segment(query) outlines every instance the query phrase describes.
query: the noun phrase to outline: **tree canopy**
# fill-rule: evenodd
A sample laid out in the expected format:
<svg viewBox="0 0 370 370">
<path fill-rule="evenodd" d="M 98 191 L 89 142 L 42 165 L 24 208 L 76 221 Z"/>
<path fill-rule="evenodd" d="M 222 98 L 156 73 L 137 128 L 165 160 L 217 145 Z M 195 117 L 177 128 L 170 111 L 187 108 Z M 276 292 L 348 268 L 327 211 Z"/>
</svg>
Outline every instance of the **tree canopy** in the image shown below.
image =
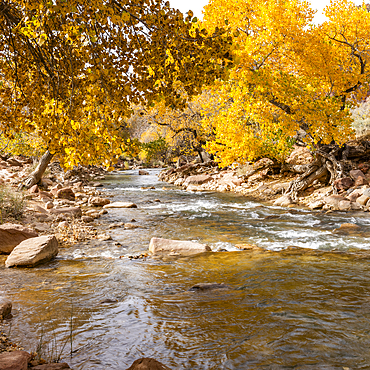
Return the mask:
<svg viewBox="0 0 370 370">
<path fill-rule="evenodd" d="M 333 0 L 325 11 L 329 21 L 316 26 L 312 22 L 314 13 L 308 2 L 299 0 L 264 0 L 257 2 L 250 0 L 212 0 L 205 8 L 204 26 L 211 32 L 218 27 L 227 27 L 229 34 L 233 36 L 233 56 L 236 64 L 230 72 L 228 81 L 219 83 L 215 91 L 215 97 L 220 108 L 205 124 L 213 124 L 215 137 L 207 146 L 210 151 L 217 154 L 223 165 L 237 161 L 253 160 L 266 156 L 281 162 L 286 157 L 292 144 L 292 137 L 300 130 L 306 133 L 303 140 L 314 148 L 333 142 L 342 145 L 352 134 L 350 108 L 362 101 L 369 91 L 370 55 L 369 33 L 370 29 L 370 15 L 365 6 L 358 7 L 349 0 Z"/>
<path fill-rule="evenodd" d="M 143 102 L 149 104 L 156 100 L 163 101 L 167 106 L 182 107 L 185 103 L 178 91 L 180 86 L 190 96 L 200 93 L 202 84 L 208 84 L 225 73 L 225 64 L 219 62 L 227 57 L 231 42 L 231 36 L 224 36 L 220 27 L 210 33 L 205 30 L 194 27 L 197 20 L 190 11 L 186 17 L 160 0 L 96 0 L 92 1 L 62 0 L 48 1 L 28 0 L 12 1 L 0 0 L 0 7 L 0 126 L 0 130 L 9 135 L 20 132 L 36 132 L 51 153 L 56 153 L 65 165 L 84 164 L 97 162 L 109 164 L 112 159 L 129 148 L 130 139 L 125 133 L 127 118 L 130 114 L 131 105 Z"/>
</svg>

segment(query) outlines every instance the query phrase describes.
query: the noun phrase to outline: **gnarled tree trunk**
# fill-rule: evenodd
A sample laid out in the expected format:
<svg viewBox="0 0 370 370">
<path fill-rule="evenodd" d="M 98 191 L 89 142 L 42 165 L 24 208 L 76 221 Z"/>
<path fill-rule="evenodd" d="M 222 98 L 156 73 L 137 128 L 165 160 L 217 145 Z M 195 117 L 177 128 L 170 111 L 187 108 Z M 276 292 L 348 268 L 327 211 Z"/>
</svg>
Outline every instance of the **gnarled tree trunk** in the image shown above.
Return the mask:
<svg viewBox="0 0 370 370">
<path fill-rule="evenodd" d="M 302 173 L 298 178 L 291 182 L 285 193 L 286 195 L 290 195 L 293 201 L 296 201 L 299 194 L 313 184 L 315 180 L 320 180 L 333 185 L 335 180 L 349 176 L 349 171 L 357 165 L 353 161 L 360 158 L 365 160 L 367 156 L 370 156 L 370 140 L 361 139 L 356 141 L 351 142 L 341 147 L 335 144 L 321 146 L 315 153 L 316 158 L 315 161 L 307 165 L 293 166 L 285 165 L 285 168 L 293 172 Z M 337 189 L 333 186 L 333 192 L 337 194 Z"/>
<path fill-rule="evenodd" d="M 35 171 L 31 173 L 29 177 L 22 183 L 21 183 L 19 187 L 22 188 L 24 187 L 28 189 L 32 187 L 34 185 L 39 183 L 46 169 L 50 162 L 53 157 L 53 154 L 51 154 L 48 149 L 41 158 L 38 165 L 35 170 Z"/>
</svg>

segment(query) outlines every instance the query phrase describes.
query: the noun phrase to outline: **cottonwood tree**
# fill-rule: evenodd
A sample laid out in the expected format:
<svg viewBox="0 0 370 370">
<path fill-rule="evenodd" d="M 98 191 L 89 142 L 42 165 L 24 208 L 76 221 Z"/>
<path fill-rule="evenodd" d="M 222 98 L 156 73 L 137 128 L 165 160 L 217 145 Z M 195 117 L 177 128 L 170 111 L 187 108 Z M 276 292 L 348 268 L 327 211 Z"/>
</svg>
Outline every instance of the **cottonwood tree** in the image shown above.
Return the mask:
<svg viewBox="0 0 370 370">
<path fill-rule="evenodd" d="M 225 70 L 224 64 L 219 63 L 230 47 L 231 38 L 224 35 L 219 28 L 208 34 L 204 29 L 193 29 L 196 21 L 191 11 L 186 17 L 160 0 L 83 0 L 56 1 L 22 0 L 0 0 L 0 120 L 0 129 L 9 134 L 13 132 L 36 132 L 48 149 L 41 161 L 40 166 L 27 182 L 27 186 L 37 183 L 50 160 L 56 155 L 63 165 L 71 167 L 76 164 L 103 163 L 108 166 L 126 147 L 128 141 L 122 139 L 131 104 L 149 104 L 157 99 L 175 107 L 184 106 L 185 102 L 177 92 L 177 85 L 181 84 L 189 96 L 200 93 L 202 85 L 222 76 Z"/>
<path fill-rule="evenodd" d="M 179 89 L 180 93 L 187 102 L 185 107 L 181 109 L 177 109 L 169 107 L 163 102 L 159 102 L 150 108 L 142 108 L 141 112 L 145 121 L 151 125 L 142 136 L 143 141 L 154 140 L 160 138 L 164 139 L 167 147 L 173 157 L 192 155 L 198 155 L 200 161 L 204 162 L 207 158 L 204 148 L 208 141 L 213 140 L 213 130 L 212 125 L 205 125 L 203 121 L 205 117 L 213 113 L 210 105 L 211 93 L 206 89 L 199 95 L 191 99 L 187 95 L 182 89 Z M 207 112 L 202 108 L 207 106 Z"/>
<path fill-rule="evenodd" d="M 209 149 L 218 155 L 220 161 L 224 164 L 240 161 L 256 160 L 262 156 L 268 156 L 282 163 L 292 143 L 291 138 L 299 131 L 304 133 L 303 141 L 315 151 L 316 161 L 311 165 L 292 169 L 302 174 L 287 191 L 294 196 L 317 179 L 328 177 L 331 182 L 345 175 L 347 160 L 370 153 L 366 144 L 361 150 L 343 144 L 353 135 L 350 108 L 360 102 L 369 91 L 370 55 L 370 15 L 365 6 L 358 7 L 349 0 L 334 0 L 324 11 L 329 20 L 317 26 L 312 23 L 314 13 L 308 2 L 297 0 L 264 0 L 257 2 L 250 0 L 212 0 L 205 8 L 204 26 L 211 32 L 217 27 L 225 26 L 234 39 L 233 54 L 236 66 L 231 70 L 229 81 L 219 84 L 217 92 L 222 107 L 213 118 L 216 139 L 208 144 Z"/>
</svg>

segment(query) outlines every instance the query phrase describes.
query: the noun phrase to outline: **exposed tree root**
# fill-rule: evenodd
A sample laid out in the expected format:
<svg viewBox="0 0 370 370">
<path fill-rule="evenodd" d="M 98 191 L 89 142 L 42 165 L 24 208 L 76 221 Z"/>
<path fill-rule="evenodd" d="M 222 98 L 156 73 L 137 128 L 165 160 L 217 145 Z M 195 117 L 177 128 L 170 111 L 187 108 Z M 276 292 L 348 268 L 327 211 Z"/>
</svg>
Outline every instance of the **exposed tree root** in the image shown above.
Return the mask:
<svg viewBox="0 0 370 370">
<path fill-rule="evenodd" d="M 356 160 L 360 159 L 364 159 L 370 155 L 370 141 L 365 139 L 360 139 L 348 143 L 341 147 L 335 144 L 325 145 L 319 148 L 315 153 L 315 161 L 307 165 L 284 165 L 284 169 L 301 174 L 298 178 L 291 182 L 285 194 L 290 196 L 296 202 L 299 193 L 311 186 L 316 180 L 333 185 L 335 180 L 349 176 L 349 171 L 356 167 Z M 337 194 L 337 189 L 333 186 L 333 192 Z"/>
</svg>

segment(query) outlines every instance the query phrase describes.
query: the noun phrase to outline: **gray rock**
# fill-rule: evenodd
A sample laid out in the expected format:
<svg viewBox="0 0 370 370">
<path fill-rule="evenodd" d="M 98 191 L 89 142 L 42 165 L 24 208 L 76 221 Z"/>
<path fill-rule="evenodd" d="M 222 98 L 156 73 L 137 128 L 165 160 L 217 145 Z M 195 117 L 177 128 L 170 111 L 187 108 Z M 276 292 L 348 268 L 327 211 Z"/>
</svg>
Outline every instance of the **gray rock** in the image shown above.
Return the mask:
<svg viewBox="0 0 370 370">
<path fill-rule="evenodd" d="M 8 254 L 12 252 L 12 251 L 18 244 L 27 239 L 37 237 L 38 233 L 35 231 L 27 228 L 21 225 L 8 223 L 4 223 L 6 224 L 0 225 L 0 254 Z"/>
<path fill-rule="evenodd" d="M 50 260 L 55 257 L 58 253 L 58 243 L 56 237 L 51 235 L 34 238 L 28 239 L 19 244 L 12 252 L 8 257 L 5 263 L 6 268 L 7 267 L 19 266 L 24 267 L 32 267 L 36 265 Z"/>
<path fill-rule="evenodd" d="M 196 254 L 211 251 L 211 248 L 207 245 L 188 241 L 172 240 L 155 237 L 151 239 L 149 247 L 149 251 L 154 254 L 178 254 L 185 255 Z"/>
</svg>

